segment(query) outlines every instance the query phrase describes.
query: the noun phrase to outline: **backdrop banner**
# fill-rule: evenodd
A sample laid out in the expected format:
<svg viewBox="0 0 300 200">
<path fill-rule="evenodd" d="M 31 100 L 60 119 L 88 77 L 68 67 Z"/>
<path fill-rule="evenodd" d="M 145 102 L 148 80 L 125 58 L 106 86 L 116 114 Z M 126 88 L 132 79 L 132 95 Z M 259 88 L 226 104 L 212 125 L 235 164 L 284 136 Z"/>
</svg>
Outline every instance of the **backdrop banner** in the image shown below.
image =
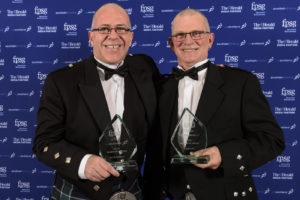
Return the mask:
<svg viewBox="0 0 300 200">
<path fill-rule="evenodd" d="M 172 67 L 177 65 L 177 61 L 167 42 L 168 38 L 171 34 L 171 20 L 180 10 L 191 7 L 201 11 L 207 16 L 210 23 L 211 31 L 215 33 L 215 41 L 212 48 L 209 52 L 209 60 L 217 64 L 225 64 L 248 70 L 257 76 L 273 112 L 285 134 L 286 150 L 274 160 L 254 171 L 253 175 L 257 188 L 260 200 L 300 200 L 299 188 L 300 182 L 297 176 L 297 162 L 300 166 L 299 136 L 300 114 L 297 109 L 300 105 L 297 101 L 300 84 L 300 50 L 299 46 L 300 0 L 278 0 L 240 1 L 228 0 L 224 1 L 168 0 L 111 0 L 124 7 L 130 16 L 134 38 L 129 53 L 145 53 L 152 57 L 162 73 L 170 73 Z M 92 17 L 97 8 L 108 1 L 100 0 L 77 1 L 73 0 L 0 0 L 0 7 L 0 185 L 0 200 L 48 200 L 52 185 L 54 170 L 39 162 L 32 152 L 32 148 L 36 125 L 36 115 L 43 85 L 46 77 L 52 71 L 89 57 L 92 51 L 88 38 Z"/>
</svg>

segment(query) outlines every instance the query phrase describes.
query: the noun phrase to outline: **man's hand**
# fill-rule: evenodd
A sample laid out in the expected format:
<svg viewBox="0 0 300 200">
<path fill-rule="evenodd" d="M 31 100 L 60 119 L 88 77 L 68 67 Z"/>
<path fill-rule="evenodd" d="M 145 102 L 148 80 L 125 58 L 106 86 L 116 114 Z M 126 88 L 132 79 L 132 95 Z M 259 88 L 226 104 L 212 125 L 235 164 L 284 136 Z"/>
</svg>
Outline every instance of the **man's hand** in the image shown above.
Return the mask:
<svg viewBox="0 0 300 200">
<path fill-rule="evenodd" d="M 85 173 L 86 178 L 90 180 L 95 182 L 99 182 L 107 178 L 111 175 L 118 177 L 119 175 L 118 171 L 113 168 L 109 163 L 102 158 L 98 156 L 94 155 L 92 155 L 87 161 L 85 168 L 84 175 Z"/>
<path fill-rule="evenodd" d="M 197 155 L 202 156 L 207 155 L 211 158 L 210 159 L 208 163 L 209 164 L 196 164 L 194 165 L 200 168 L 204 168 L 217 169 L 220 165 L 222 161 L 221 155 L 218 148 L 219 147 L 213 146 L 202 150 L 201 150 L 194 152 L 189 153 L 192 155 Z"/>
</svg>

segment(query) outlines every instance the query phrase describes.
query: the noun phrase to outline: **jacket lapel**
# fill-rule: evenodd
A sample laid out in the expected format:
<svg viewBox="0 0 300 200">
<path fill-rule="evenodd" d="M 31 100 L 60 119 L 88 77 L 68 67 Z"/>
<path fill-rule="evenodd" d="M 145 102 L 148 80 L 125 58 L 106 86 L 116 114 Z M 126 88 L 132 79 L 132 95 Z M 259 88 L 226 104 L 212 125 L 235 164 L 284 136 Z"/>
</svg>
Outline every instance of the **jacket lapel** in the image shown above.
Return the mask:
<svg viewBox="0 0 300 200">
<path fill-rule="evenodd" d="M 199 119 L 200 121 L 206 125 L 210 122 L 209 121 L 219 107 L 224 97 L 223 93 L 220 89 L 224 82 L 222 78 L 220 73 L 215 65 L 209 62 L 208 71 L 207 70 L 207 75 L 203 89 L 198 106 L 196 111 L 196 115 Z"/>
<path fill-rule="evenodd" d="M 169 130 L 173 127 L 171 127 L 172 123 L 171 120 L 173 119 L 174 109 L 177 110 L 175 106 L 177 105 L 178 97 L 177 99 L 178 93 L 178 81 L 172 78 L 170 78 L 163 83 L 162 83 L 160 88 L 159 105 L 160 120 L 162 136 L 163 144 L 163 158 L 165 161 L 167 151 L 166 151 L 170 135 L 173 130 Z"/>
<path fill-rule="evenodd" d="M 85 63 L 85 80 L 81 83 L 79 83 L 79 85 L 80 91 L 96 123 L 100 130 L 102 132 L 105 128 L 110 122 L 110 116 L 108 107 L 102 86 L 99 78 L 95 60 L 94 59 L 92 55 Z"/>
<path fill-rule="evenodd" d="M 143 103 L 144 108 L 145 107 L 148 123 L 152 123 L 151 120 L 154 119 L 154 115 L 156 110 L 157 101 L 156 100 L 157 98 L 155 88 L 153 81 L 153 80 L 150 79 L 153 77 L 148 74 L 154 72 L 150 72 L 148 73 L 141 65 L 138 59 L 134 59 L 133 60 L 134 56 L 127 56 L 124 62 L 128 65 L 128 69 L 129 73 L 131 76 Z"/>
</svg>

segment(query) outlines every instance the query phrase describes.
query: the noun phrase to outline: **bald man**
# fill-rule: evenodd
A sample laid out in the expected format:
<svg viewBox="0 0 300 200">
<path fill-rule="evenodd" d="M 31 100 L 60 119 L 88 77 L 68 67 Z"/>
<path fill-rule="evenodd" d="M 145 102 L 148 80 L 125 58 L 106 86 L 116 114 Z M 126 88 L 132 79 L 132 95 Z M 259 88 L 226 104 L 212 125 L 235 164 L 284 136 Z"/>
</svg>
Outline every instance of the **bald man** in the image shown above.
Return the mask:
<svg viewBox="0 0 300 200">
<path fill-rule="evenodd" d="M 121 190 L 128 192 L 131 198 L 142 199 L 140 168 L 143 162 L 146 148 L 146 139 L 151 137 L 156 107 L 156 93 L 154 83 L 159 76 L 159 72 L 151 58 L 145 55 L 127 55 L 130 46 L 133 38 L 129 16 L 121 6 L 113 3 L 102 5 L 94 14 L 91 29 L 89 33 L 89 39 L 93 49 L 93 55 L 89 58 L 80 62 L 72 64 L 49 74 L 45 82 L 38 112 L 36 135 L 34 141 L 33 151 L 39 160 L 52 168 L 56 171 L 50 199 L 75 199 L 95 199 L 107 200 L 123 194 Z M 112 165 L 99 155 L 99 137 L 116 114 L 120 115 L 137 144 L 137 152 L 133 158 L 138 166 L 138 170 L 132 172 L 120 174 Z"/>
</svg>

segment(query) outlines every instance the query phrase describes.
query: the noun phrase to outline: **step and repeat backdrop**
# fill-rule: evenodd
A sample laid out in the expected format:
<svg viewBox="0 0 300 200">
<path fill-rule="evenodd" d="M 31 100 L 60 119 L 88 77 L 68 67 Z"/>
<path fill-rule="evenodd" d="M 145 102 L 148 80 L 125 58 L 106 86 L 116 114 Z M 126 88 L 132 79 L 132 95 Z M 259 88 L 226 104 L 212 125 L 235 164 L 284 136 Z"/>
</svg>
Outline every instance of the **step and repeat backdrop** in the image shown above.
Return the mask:
<svg viewBox="0 0 300 200">
<path fill-rule="evenodd" d="M 298 143 L 299 137 L 300 114 L 297 110 L 300 87 L 300 50 L 299 45 L 300 27 L 300 2 L 296 0 L 275 0 L 271 1 L 263 0 L 241 1 L 228 0 L 224 1 L 168 0 L 113 0 L 125 8 L 131 17 L 134 39 L 129 53 L 146 53 L 152 57 L 162 73 L 169 73 L 172 67 L 177 65 L 176 57 L 172 52 L 167 42 L 170 32 L 171 21 L 178 11 L 189 7 L 202 11 L 209 19 L 211 31 L 215 33 L 216 38 L 213 47 L 209 53 L 209 59 L 216 64 L 226 64 L 245 69 L 250 71 L 258 77 L 264 93 L 270 104 L 273 112 L 285 134 L 286 144 L 286 150 L 278 157 L 264 166 L 255 170 L 253 174 L 261 200 L 300 200 L 299 187 L 299 174 L 300 156 Z M 51 189 L 54 170 L 39 162 L 31 151 L 36 125 L 36 115 L 43 85 L 48 73 L 56 69 L 81 60 L 91 55 L 92 50 L 88 40 L 88 31 L 91 25 L 92 16 L 97 8 L 108 1 L 102 0 L 0 0 L 0 200 L 47 200 Z"/>
</svg>

